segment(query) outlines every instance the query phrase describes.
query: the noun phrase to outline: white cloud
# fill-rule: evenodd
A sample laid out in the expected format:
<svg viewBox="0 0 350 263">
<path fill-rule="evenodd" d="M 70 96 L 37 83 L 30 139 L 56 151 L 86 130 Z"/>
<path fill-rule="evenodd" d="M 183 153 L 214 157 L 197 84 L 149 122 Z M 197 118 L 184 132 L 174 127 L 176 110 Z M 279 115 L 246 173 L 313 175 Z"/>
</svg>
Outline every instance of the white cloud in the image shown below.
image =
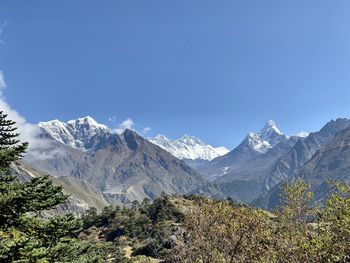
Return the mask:
<svg viewBox="0 0 350 263">
<path fill-rule="evenodd" d="M 118 135 L 119 134 L 123 133 L 126 129 L 131 129 L 129 130 L 133 129 L 134 123 L 132 119 L 130 118 L 128 118 L 122 122 L 119 126 L 118 128 L 114 129 L 114 133 L 115 131 Z"/>
<path fill-rule="evenodd" d="M 151 128 L 149 127 L 145 127 L 142 129 L 142 133 L 147 134 L 150 130 L 151 132 Z"/>
<path fill-rule="evenodd" d="M 118 127 L 114 129 L 112 129 L 112 131 L 120 135 L 121 134 L 127 129 L 137 131 L 145 135 L 152 130 L 150 127 L 145 126 L 137 124 L 130 118 L 128 118 L 126 119 L 118 125 Z"/>
<path fill-rule="evenodd" d="M 15 121 L 16 123 L 14 126 L 18 128 L 18 133 L 20 134 L 19 139 L 23 142 L 29 142 L 29 146 L 27 156 L 45 156 L 46 159 L 54 156 L 52 150 L 49 150 L 51 146 L 49 140 L 43 139 L 39 137 L 41 133 L 40 129 L 37 125 L 33 124 L 27 122 L 25 118 L 21 115 L 7 103 L 3 95 L 3 92 L 6 87 L 5 77 L 2 71 L 0 69 L 0 110 L 4 112 L 4 113 L 8 115 L 8 119 Z M 42 153 L 45 152 L 45 154 Z"/>
<path fill-rule="evenodd" d="M 10 119 L 16 122 L 14 126 L 18 128 L 18 132 L 20 133 L 20 140 L 22 141 L 26 141 L 30 143 L 30 148 L 33 149 L 41 146 L 43 140 L 39 138 L 40 130 L 40 129 L 37 125 L 33 124 L 27 122 L 25 118 L 19 114 L 16 110 L 12 109 L 8 103 L 7 103 L 3 97 L 1 97 L 0 100 L 0 108 L 4 113 L 8 115 L 8 119 Z"/>
<path fill-rule="evenodd" d="M 125 120 L 121 123 L 120 127 L 126 129 L 132 129 L 132 128 L 134 124 L 133 120 L 129 118 Z"/>
</svg>

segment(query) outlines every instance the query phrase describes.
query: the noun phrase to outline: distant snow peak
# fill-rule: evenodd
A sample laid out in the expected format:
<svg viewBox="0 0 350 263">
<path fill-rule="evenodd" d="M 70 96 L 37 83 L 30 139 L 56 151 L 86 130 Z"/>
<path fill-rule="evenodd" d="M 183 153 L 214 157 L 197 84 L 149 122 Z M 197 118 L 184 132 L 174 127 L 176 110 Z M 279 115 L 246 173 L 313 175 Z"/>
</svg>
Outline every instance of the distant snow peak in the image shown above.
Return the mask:
<svg viewBox="0 0 350 263">
<path fill-rule="evenodd" d="M 305 131 L 301 131 L 294 136 L 296 136 L 301 138 L 305 138 L 308 137 L 310 133 Z"/>
<path fill-rule="evenodd" d="M 85 117 L 71 120 L 70 120 L 66 123 L 69 125 L 75 126 L 80 125 L 78 126 L 85 125 L 88 127 L 104 129 L 108 129 L 106 125 L 100 124 L 95 121 L 92 117 L 88 116 Z"/>
<path fill-rule="evenodd" d="M 205 145 L 200 139 L 194 136 L 191 136 L 186 134 L 183 136 L 177 141 L 182 142 L 188 145 Z"/>
<path fill-rule="evenodd" d="M 263 129 L 259 132 L 264 135 L 268 135 L 272 133 L 275 133 L 279 135 L 283 135 L 283 134 L 277 126 L 275 122 L 276 121 L 270 120 L 265 124 L 265 125 Z"/>
<path fill-rule="evenodd" d="M 269 120 L 261 130 L 257 133 L 250 132 L 247 136 L 246 139 L 248 143 L 248 145 L 256 151 L 261 153 L 265 153 L 266 152 L 277 144 L 283 140 L 287 140 L 287 136 L 284 135 L 277 126 L 275 122 L 273 120 Z"/>
<path fill-rule="evenodd" d="M 268 150 L 272 148 L 277 144 L 283 141 L 287 141 L 291 139 L 292 137 L 293 136 L 286 135 L 278 128 L 274 120 L 269 120 L 261 130 L 257 133 L 250 132 L 247 136 L 246 139 L 248 141 L 248 145 L 258 152 L 263 153 L 267 152 Z M 307 137 L 309 133 L 305 132 L 301 132 L 294 136 L 296 136 L 302 138 L 303 138 Z"/>
<path fill-rule="evenodd" d="M 178 139 L 174 140 L 169 139 L 163 135 L 158 135 L 152 138 L 148 138 L 149 141 L 159 146 L 164 149 L 170 153 L 174 156 L 180 159 L 188 159 L 195 160 L 200 159 L 209 161 L 215 158 L 224 155 L 230 151 L 224 147 L 218 147 L 214 148 L 213 146 L 203 143 L 199 138 L 189 135 L 185 135 Z"/>
<path fill-rule="evenodd" d="M 92 117 L 89 116 L 81 118 L 75 119 L 64 122 L 57 120 L 57 119 L 46 122 L 41 122 L 37 125 L 40 127 L 54 139 L 59 142 L 71 147 L 79 149 L 85 149 L 86 151 L 86 146 L 92 137 L 98 134 L 105 133 L 109 131 L 108 127 L 102 124 L 97 123 Z"/>
</svg>

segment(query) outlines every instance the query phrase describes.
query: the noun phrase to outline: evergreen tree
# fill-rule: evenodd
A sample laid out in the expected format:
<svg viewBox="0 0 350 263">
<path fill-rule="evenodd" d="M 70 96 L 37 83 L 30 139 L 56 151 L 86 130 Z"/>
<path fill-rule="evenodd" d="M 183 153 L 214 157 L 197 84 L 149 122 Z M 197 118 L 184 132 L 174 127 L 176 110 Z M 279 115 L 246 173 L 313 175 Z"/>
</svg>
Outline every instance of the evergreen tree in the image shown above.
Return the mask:
<svg viewBox="0 0 350 263">
<path fill-rule="evenodd" d="M 16 123 L 15 122 L 7 119 L 7 115 L 0 111 L 0 173 L 6 172 L 11 162 L 15 161 L 22 157 L 26 150 L 28 146 L 27 142 L 22 143 L 16 138 L 20 135 L 14 131 L 18 129 L 12 126 Z"/>
</svg>

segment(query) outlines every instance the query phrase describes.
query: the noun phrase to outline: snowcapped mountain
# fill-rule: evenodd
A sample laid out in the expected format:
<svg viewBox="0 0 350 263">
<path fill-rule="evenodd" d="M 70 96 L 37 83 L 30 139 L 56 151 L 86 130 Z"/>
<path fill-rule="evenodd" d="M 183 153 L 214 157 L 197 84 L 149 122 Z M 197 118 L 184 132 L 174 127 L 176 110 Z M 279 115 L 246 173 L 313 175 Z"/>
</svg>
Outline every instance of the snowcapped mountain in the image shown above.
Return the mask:
<svg viewBox="0 0 350 263">
<path fill-rule="evenodd" d="M 205 160 L 209 161 L 219 156 L 222 156 L 230 151 L 224 147 L 215 147 L 206 144 L 196 137 L 192 136 L 186 135 L 176 140 L 169 139 L 162 135 L 157 136 L 152 138 L 147 139 L 154 144 L 159 146 L 164 149 L 170 153 L 174 156 L 180 159 L 201 160 Z"/>
<path fill-rule="evenodd" d="M 95 136 L 104 134 L 110 131 L 108 127 L 104 125 L 97 123 L 94 119 L 89 116 L 86 117 L 73 120 L 71 120 L 65 123 L 58 120 L 54 120 L 46 122 L 41 122 L 37 125 L 40 127 L 51 137 L 56 140 L 64 144 L 72 147 L 78 149 L 87 150 L 90 140 Z"/>
<path fill-rule="evenodd" d="M 213 179 L 228 175 L 247 168 L 251 170 L 254 168 L 259 167 L 258 169 L 262 169 L 263 166 L 275 161 L 293 147 L 294 145 L 301 137 L 284 135 L 273 120 L 269 120 L 259 132 L 249 132 L 242 142 L 238 146 L 228 153 L 222 156 L 216 158 L 208 163 L 201 166 L 197 169 L 200 173 L 205 175 L 209 178 Z M 258 165 L 256 164 L 250 165 L 249 163 L 253 160 L 259 160 L 263 156 L 268 157 Z"/>
<path fill-rule="evenodd" d="M 163 149 L 153 144 L 133 131 L 127 129 L 121 134 L 109 132 L 106 127 L 98 125 L 89 118 L 85 118 L 63 123 L 55 121 L 40 125 L 43 129 L 43 138 L 50 138 L 50 148 L 55 151 L 53 158 L 40 159 L 41 153 L 38 158 L 24 159 L 27 165 L 45 173 L 57 177 L 68 176 L 84 181 L 108 196 L 109 201 L 131 202 L 135 200 L 141 201 L 145 198 L 154 199 L 163 192 L 170 194 L 185 194 L 204 184 L 202 176 L 184 162 Z"/>
<path fill-rule="evenodd" d="M 284 135 L 276 125 L 274 121 L 269 120 L 259 132 L 250 132 L 238 146 L 228 153 L 213 160 L 208 163 L 198 167 L 197 171 L 208 178 L 211 182 L 202 189 L 197 189 L 197 194 L 212 196 L 216 198 L 227 198 L 228 195 L 235 200 L 239 200 L 242 202 L 248 203 L 255 199 L 263 192 L 271 188 L 286 177 L 280 173 L 294 168 L 299 158 L 294 156 L 291 152 L 291 161 L 287 160 L 283 162 L 279 161 L 285 156 L 297 145 L 303 145 L 306 140 L 311 136 L 304 138 L 292 135 Z M 280 162 L 284 165 L 286 165 L 273 174 L 274 165 Z M 307 135 L 303 133 L 303 137 Z"/>
<path fill-rule="evenodd" d="M 98 140 L 108 133 L 115 133 L 106 126 L 98 123 L 91 117 L 88 116 L 85 117 L 64 122 L 57 120 L 53 120 L 46 122 L 40 122 L 38 125 L 48 136 L 61 143 L 76 149 L 87 150 L 91 148 L 96 140 Z M 229 151 L 224 147 L 219 147 L 215 148 L 205 144 L 196 137 L 186 135 L 177 140 L 171 140 L 161 135 L 159 135 L 153 138 L 148 138 L 149 141 L 171 153 L 174 156 L 180 159 L 197 160 L 199 159 L 209 161 L 217 157 L 225 154 Z"/>
<path fill-rule="evenodd" d="M 251 148 L 260 153 L 264 153 L 275 146 L 277 144 L 283 141 L 287 141 L 293 136 L 288 136 L 282 133 L 273 120 L 269 120 L 265 125 L 261 131 L 256 133 L 251 132 L 246 136 L 245 140 L 246 142 Z M 308 133 L 304 132 L 300 132 L 295 136 L 293 137 L 299 137 L 304 138 L 308 136 Z"/>
<path fill-rule="evenodd" d="M 296 136 L 301 138 L 305 138 L 308 137 L 310 133 L 305 131 L 302 131 L 298 133 L 294 136 Z"/>
</svg>

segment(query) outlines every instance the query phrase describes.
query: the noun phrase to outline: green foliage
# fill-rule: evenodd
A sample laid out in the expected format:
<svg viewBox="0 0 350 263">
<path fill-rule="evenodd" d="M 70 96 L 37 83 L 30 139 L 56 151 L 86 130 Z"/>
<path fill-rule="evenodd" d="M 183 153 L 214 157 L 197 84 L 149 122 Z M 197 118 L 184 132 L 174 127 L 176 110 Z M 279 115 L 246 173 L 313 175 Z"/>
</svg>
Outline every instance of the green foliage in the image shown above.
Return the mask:
<svg viewBox="0 0 350 263">
<path fill-rule="evenodd" d="M 319 213 L 320 222 L 320 226 L 318 230 L 318 234 L 316 238 L 319 249 L 318 254 L 319 258 L 324 262 L 350 262 L 350 186 L 342 183 L 335 183 L 335 190 L 331 195 L 326 204 L 324 209 Z"/>
<path fill-rule="evenodd" d="M 276 240 L 274 249 L 276 250 L 276 254 L 279 260 L 278 262 L 309 262 L 306 260 L 314 261 L 311 260 L 314 246 L 311 234 L 313 231 L 313 225 L 308 222 L 312 220 L 315 220 L 316 210 L 313 206 L 313 194 L 310 190 L 310 186 L 305 183 L 300 178 L 291 183 L 286 183 L 283 188 L 284 195 L 283 196 L 283 205 L 280 211 L 277 212 L 277 221 L 273 226 L 274 231 L 272 239 Z"/>
<path fill-rule="evenodd" d="M 302 223 L 306 222 L 308 218 L 312 217 L 314 210 L 312 206 L 313 200 L 313 194 L 310 190 L 310 186 L 308 185 L 299 178 L 292 183 L 286 183 L 283 188 L 283 205 L 280 216 L 283 221 Z"/>
<path fill-rule="evenodd" d="M 52 249 L 61 243 L 65 239 L 75 237 L 81 228 L 81 222 L 77 221 L 70 215 L 58 217 L 53 217 L 47 220 L 32 216 L 27 216 L 23 215 L 18 220 L 16 225 L 13 225 L 5 229 L 0 229 L 0 239 L 1 249 L 0 258 L 13 261 L 26 262 L 32 260 L 45 260 L 51 257 Z"/>
<path fill-rule="evenodd" d="M 269 225 L 269 219 L 267 215 L 261 211 L 243 207 L 236 208 L 229 202 L 220 202 L 209 200 L 201 202 L 200 206 L 194 210 L 186 217 L 185 222 L 187 233 L 184 243 L 176 247 L 174 251 L 168 256 L 168 262 L 241 262 L 271 262 L 273 254 L 269 254 L 271 245 Z"/>
<path fill-rule="evenodd" d="M 144 255 L 156 258 L 161 258 L 171 246 L 169 238 L 169 229 L 172 222 L 181 222 L 184 217 L 172 203 L 169 199 L 169 197 L 164 195 L 151 203 L 149 199 L 145 199 L 141 203 L 137 202 L 133 202 L 130 208 L 125 207 L 121 209 L 117 206 L 114 210 L 110 207 L 105 208 L 99 215 L 93 210 L 89 210 L 83 218 L 85 229 L 96 227 L 103 228 L 99 234 L 105 242 L 109 242 L 122 243 L 126 239 L 132 242 L 133 251 L 132 256 Z"/>
<path fill-rule="evenodd" d="M 164 196 L 155 200 L 148 210 L 148 215 L 153 222 L 157 222 L 167 220 L 173 220 L 179 222 L 183 220 L 184 219 L 184 215 L 176 209 L 174 205 L 170 202 L 168 196 L 164 195 Z"/>
<path fill-rule="evenodd" d="M 101 242 L 96 243 L 89 241 L 84 241 L 77 239 L 65 239 L 50 250 L 50 254 L 51 256 L 48 262 L 62 262 L 95 263 L 104 262 L 127 263 L 131 261 L 124 257 L 119 248 L 112 243 L 108 242 L 100 243 Z"/>
<path fill-rule="evenodd" d="M 298 178 L 297 180 L 284 186 L 283 206 L 274 214 L 243 206 L 236 206 L 229 200 L 222 202 L 195 198 L 197 206 L 186 217 L 184 224 L 187 231 L 186 238 L 167 255 L 166 262 L 181 262 L 185 263 L 194 262 L 267 262 L 271 263 L 308 262 L 350 262 L 350 186 L 340 183 L 336 184 L 336 191 L 332 193 L 329 199 L 324 207 L 313 206 L 313 195 L 310 190 L 310 186 Z"/>
<path fill-rule="evenodd" d="M 68 197 L 62 194 L 62 187 L 54 186 L 47 176 L 44 177 L 34 178 L 29 182 L 22 183 L 18 181 L 13 177 L 4 176 L 0 178 L 0 226 L 4 228 L 13 225 L 18 225 L 17 221 L 25 214 L 29 212 L 39 212 L 43 210 L 51 209 L 64 202 Z"/>
<path fill-rule="evenodd" d="M 7 119 L 7 115 L 0 111 L 0 174 L 6 172 L 11 162 L 18 160 L 25 152 L 28 146 L 28 143 L 19 143 L 20 141 L 16 138 L 20 135 L 14 132 L 18 129 L 12 126 L 16 123 L 15 122 Z"/>
<path fill-rule="evenodd" d="M 30 235 L 23 235 L 15 230 L 12 231 L 0 236 L 0 262 L 87 262 L 111 262 L 130 262 L 124 258 L 119 248 L 111 243 L 99 243 L 81 240 L 76 238 L 63 237 L 54 242 L 50 242 L 50 244 L 43 244 L 40 239 L 37 239 Z"/>
<path fill-rule="evenodd" d="M 98 217 L 97 210 L 97 209 L 93 207 L 91 208 L 90 208 L 86 211 L 84 216 L 83 217 L 83 225 L 84 229 L 88 229 L 89 228 L 95 224 L 97 224 Z"/>
<path fill-rule="evenodd" d="M 311 262 L 349 262 L 350 254 L 350 187 L 344 184 L 336 183 L 336 189 L 323 207 L 315 206 L 310 186 L 298 179 L 284 185 L 283 206 L 277 211 L 273 213 L 238 204 L 232 200 L 218 201 L 192 195 L 181 198 L 174 198 L 164 195 L 151 203 L 147 200 L 140 203 L 134 202 L 130 208 L 116 209 L 106 208 L 99 216 L 93 211 L 88 212 L 84 221 L 103 227 L 102 233 L 105 242 L 126 243 L 132 247 L 132 257 L 141 255 L 163 260 L 168 263 L 217 262 L 264 262 L 268 263 Z M 178 206 L 187 206 L 181 210 L 188 211 L 184 214 L 179 211 Z"/>
</svg>

